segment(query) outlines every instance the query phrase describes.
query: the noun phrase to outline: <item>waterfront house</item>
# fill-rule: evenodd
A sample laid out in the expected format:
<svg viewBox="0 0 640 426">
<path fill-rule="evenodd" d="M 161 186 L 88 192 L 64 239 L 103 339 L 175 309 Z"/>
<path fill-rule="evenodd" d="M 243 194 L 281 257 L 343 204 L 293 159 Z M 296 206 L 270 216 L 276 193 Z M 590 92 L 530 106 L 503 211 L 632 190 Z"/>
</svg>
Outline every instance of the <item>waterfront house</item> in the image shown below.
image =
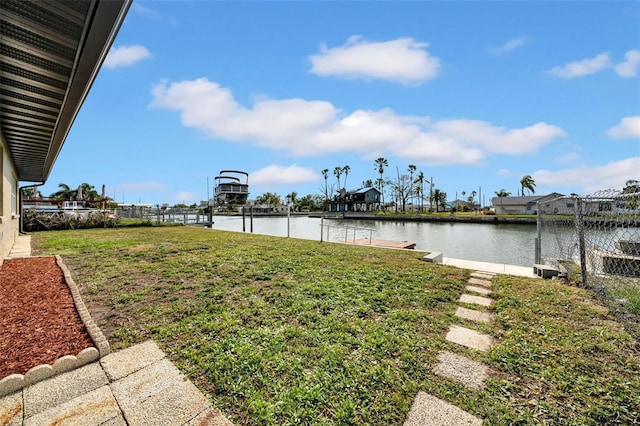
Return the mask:
<svg viewBox="0 0 640 426">
<path fill-rule="evenodd" d="M 557 198 L 563 195 L 555 192 L 547 195 L 525 196 L 493 197 L 492 202 L 496 214 L 537 214 L 537 202 L 543 203 Z"/>
<path fill-rule="evenodd" d="M 22 186 L 42 185 L 46 182 L 79 110 L 91 87 L 133 0 L 79 0 L 71 2 L 19 1 L 4 1 L 0 3 L 0 37 L 3 47 L 0 53 L 1 75 L 0 88 L 0 172 L 2 179 L 0 186 L 0 265 L 7 256 L 17 238 L 20 226 L 20 195 Z"/>
<path fill-rule="evenodd" d="M 330 203 L 330 212 L 347 212 L 351 211 L 356 212 L 377 211 L 380 207 L 380 199 L 381 193 L 378 189 L 371 187 L 367 187 L 351 191 L 347 191 L 343 189 L 337 194 L 333 198 Z"/>
</svg>

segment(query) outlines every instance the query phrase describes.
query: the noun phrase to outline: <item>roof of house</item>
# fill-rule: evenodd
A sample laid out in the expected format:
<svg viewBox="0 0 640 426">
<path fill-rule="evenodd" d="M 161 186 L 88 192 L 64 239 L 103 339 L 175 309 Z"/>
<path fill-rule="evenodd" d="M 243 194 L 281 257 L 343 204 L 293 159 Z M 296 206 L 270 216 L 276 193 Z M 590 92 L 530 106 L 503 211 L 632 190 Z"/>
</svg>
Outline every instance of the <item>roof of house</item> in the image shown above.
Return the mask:
<svg viewBox="0 0 640 426">
<path fill-rule="evenodd" d="M 496 197 L 492 197 L 492 204 L 504 206 L 505 205 L 524 205 L 533 204 L 544 199 L 559 197 L 563 195 L 555 192 L 553 193 L 544 195 L 522 196 Z"/>
<path fill-rule="evenodd" d="M 43 182 L 47 179 L 76 116 L 89 91 L 133 0 L 95 0 L 61 1 L 1 0 L 0 7 L 0 130 L 6 142 L 20 181 Z"/>
<path fill-rule="evenodd" d="M 357 190 L 351 191 L 348 192 L 355 193 L 365 193 L 371 190 L 376 190 L 379 194 L 380 192 L 377 188 L 371 187 L 364 187 L 366 188 L 361 188 Z"/>
</svg>

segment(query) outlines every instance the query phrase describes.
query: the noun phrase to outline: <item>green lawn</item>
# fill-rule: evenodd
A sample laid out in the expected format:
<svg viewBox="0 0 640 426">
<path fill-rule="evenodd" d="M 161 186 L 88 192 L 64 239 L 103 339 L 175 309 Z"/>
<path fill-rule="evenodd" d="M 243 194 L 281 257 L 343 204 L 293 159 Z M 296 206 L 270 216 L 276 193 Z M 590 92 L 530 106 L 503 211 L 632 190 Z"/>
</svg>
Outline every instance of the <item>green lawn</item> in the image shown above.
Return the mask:
<svg viewBox="0 0 640 426">
<path fill-rule="evenodd" d="M 181 227 L 48 231 L 32 234 L 33 250 L 40 254 L 60 254 L 71 271 L 90 310 L 115 349 L 153 338 L 177 366 L 209 395 L 214 405 L 238 425 L 334 424 L 339 425 L 402 425 L 417 392 L 422 390 L 449 401 L 492 424 L 634 424 L 640 422 L 640 357 L 637 344 L 585 290 L 555 282 L 502 276 L 494 279 L 496 324 L 479 326 L 456 318 L 454 312 L 470 271 L 421 262 L 422 253 Z M 485 390 L 471 390 L 431 373 L 440 350 L 449 350 L 489 364 L 493 372 Z M 487 354 L 461 348 L 444 340 L 449 325 L 459 324 L 492 334 L 499 343 Z"/>
</svg>

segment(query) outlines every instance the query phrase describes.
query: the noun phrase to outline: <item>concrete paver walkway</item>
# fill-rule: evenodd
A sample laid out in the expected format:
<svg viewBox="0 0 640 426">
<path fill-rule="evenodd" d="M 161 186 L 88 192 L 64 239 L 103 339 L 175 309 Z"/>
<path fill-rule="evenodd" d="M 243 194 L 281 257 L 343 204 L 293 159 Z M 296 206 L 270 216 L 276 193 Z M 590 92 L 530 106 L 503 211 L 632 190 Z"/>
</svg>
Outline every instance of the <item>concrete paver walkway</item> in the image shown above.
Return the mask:
<svg viewBox="0 0 640 426">
<path fill-rule="evenodd" d="M 0 399 L 0 424 L 11 426 L 77 425 L 88 426 L 109 425 L 118 426 L 123 425 L 140 426 L 144 425 L 189 426 L 201 425 L 234 426 L 219 411 L 213 408 L 206 397 L 189 381 L 183 377 L 154 342 L 148 341 L 108 355 L 99 361 L 34 384 Z"/>
<path fill-rule="evenodd" d="M 465 425 L 474 426 L 478 426 L 482 425 L 482 420 L 445 401 L 424 392 L 418 392 L 411 409 L 403 426 L 446 426 L 457 425 L 461 426 Z"/>
</svg>

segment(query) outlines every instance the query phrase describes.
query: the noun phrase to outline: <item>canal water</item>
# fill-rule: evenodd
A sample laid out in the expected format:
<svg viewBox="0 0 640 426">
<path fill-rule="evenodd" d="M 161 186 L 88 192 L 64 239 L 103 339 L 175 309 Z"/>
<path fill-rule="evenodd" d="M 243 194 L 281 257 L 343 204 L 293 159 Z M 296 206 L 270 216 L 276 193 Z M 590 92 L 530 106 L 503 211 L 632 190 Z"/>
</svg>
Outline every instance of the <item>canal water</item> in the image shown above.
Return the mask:
<svg viewBox="0 0 640 426">
<path fill-rule="evenodd" d="M 477 261 L 524 266 L 533 266 L 536 231 L 536 225 L 527 225 L 451 223 L 361 220 L 346 220 L 324 219 L 321 230 L 321 219 L 302 216 L 291 216 L 289 224 L 289 235 L 293 238 L 320 240 L 322 235 L 323 241 L 342 242 L 356 238 L 368 238 L 398 241 L 409 241 L 417 243 L 414 249 L 424 251 L 441 251 L 445 257 Z M 253 217 L 253 233 L 275 236 L 287 236 L 287 217 Z M 214 216 L 213 229 L 243 232 L 243 218 L 238 216 Z M 244 221 L 245 232 L 251 232 L 250 218 L 246 217 Z"/>
</svg>

